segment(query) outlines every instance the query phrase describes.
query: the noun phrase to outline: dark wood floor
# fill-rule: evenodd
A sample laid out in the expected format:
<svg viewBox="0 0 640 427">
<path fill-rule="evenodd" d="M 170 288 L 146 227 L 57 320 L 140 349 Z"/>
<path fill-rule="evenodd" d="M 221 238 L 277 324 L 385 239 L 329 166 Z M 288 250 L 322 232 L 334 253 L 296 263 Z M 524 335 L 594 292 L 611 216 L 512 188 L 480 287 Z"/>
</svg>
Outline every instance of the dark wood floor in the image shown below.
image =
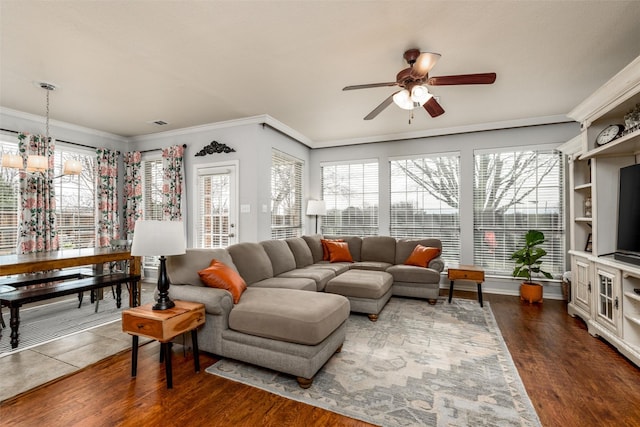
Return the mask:
<svg viewBox="0 0 640 427">
<path fill-rule="evenodd" d="M 192 357 L 182 358 L 181 346 L 176 346 L 174 362 L 174 390 L 166 390 L 163 368 L 158 364 L 158 344 L 152 343 L 142 347 L 139 355 L 138 378 L 130 380 L 130 351 L 114 356 L 72 375 L 0 404 L 0 425 L 51 426 L 111 426 L 115 425 L 136 426 L 312 426 L 368 426 L 363 423 L 205 373 L 194 374 Z M 547 300 L 541 305 L 522 304 L 517 297 L 485 295 L 491 306 L 522 380 L 544 426 L 640 426 L 640 370 L 603 341 L 589 335 L 582 321 L 567 316 L 565 302 Z M 211 355 L 201 354 L 200 361 L 203 369 L 216 361 Z M 455 297 L 472 297 L 476 295 L 460 292 Z"/>
</svg>

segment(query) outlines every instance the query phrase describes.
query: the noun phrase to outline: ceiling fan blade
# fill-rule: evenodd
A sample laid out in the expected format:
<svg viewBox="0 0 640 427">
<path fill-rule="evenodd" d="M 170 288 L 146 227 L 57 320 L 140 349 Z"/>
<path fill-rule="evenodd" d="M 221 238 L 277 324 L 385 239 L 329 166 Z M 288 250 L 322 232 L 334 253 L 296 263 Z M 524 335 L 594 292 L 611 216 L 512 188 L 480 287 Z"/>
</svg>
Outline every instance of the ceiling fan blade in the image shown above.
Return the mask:
<svg viewBox="0 0 640 427">
<path fill-rule="evenodd" d="M 435 118 L 436 117 L 442 115 L 445 111 L 435 98 L 436 97 L 431 97 L 423 106 L 425 110 L 429 113 L 430 116 Z"/>
<path fill-rule="evenodd" d="M 418 57 L 415 62 L 412 66 L 411 71 L 411 77 L 415 79 L 420 79 L 425 77 L 435 65 L 441 56 L 440 54 L 427 52 L 422 52 Z"/>
<path fill-rule="evenodd" d="M 367 84 L 357 85 L 347 86 L 342 89 L 344 91 L 348 90 L 363 89 L 368 88 L 383 87 L 396 86 L 398 82 L 386 82 L 384 83 L 379 83 Z"/>
<path fill-rule="evenodd" d="M 391 104 L 393 103 L 393 95 L 398 92 L 396 92 L 392 94 L 387 98 L 373 110 L 366 116 L 365 115 L 364 120 L 371 120 L 374 118 L 381 112 Z"/>
<path fill-rule="evenodd" d="M 496 79 L 496 73 L 480 73 L 476 74 L 456 75 L 448 76 L 430 77 L 427 81 L 427 85 L 437 86 L 450 85 L 458 85 L 481 84 L 493 84 Z"/>
</svg>

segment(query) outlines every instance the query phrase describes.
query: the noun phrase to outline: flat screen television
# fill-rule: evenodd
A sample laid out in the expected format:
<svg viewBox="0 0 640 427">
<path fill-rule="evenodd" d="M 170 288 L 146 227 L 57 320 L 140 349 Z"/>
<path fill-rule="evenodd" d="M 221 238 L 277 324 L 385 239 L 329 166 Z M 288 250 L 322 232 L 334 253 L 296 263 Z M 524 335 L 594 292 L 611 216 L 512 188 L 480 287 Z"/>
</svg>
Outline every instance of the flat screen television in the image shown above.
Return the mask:
<svg viewBox="0 0 640 427">
<path fill-rule="evenodd" d="M 640 265 L 640 164 L 637 164 L 620 169 L 619 182 L 618 212 L 617 245 L 614 258 L 621 261 Z"/>
</svg>

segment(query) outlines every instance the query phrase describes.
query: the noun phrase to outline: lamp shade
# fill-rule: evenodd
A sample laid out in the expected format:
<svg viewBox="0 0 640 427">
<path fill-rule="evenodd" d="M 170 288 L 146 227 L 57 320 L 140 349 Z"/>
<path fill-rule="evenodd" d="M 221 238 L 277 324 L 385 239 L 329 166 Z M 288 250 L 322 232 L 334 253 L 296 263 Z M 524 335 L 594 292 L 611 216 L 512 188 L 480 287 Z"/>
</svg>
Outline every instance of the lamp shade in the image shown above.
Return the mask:
<svg viewBox="0 0 640 427">
<path fill-rule="evenodd" d="M 414 109 L 414 102 L 411 98 L 409 91 L 404 89 L 394 94 L 392 99 L 397 106 L 403 109 L 410 110 Z"/>
<path fill-rule="evenodd" d="M 425 86 L 417 85 L 411 89 L 411 99 L 421 105 L 424 105 L 432 96 L 428 91 L 428 90 Z"/>
<path fill-rule="evenodd" d="M 326 215 L 326 206 L 324 201 L 322 200 L 309 200 L 308 202 L 306 214 L 309 215 L 320 215 L 322 216 Z"/>
<path fill-rule="evenodd" d="M 63 175 L 79 175 L 82 171 L 82 165 L 79 161 L 72 159 L 70 159 L 65 161 L 63 169 Z"/>
<path fill-rule="evenodd" d="M 2 167 L 9 168 L 16 168 L 20 169 L 23 168 L 23 161 L 22 157 L 18 154 L 14 154 L 4 153 L 2 159 Z"/>
<path fill-rule="evenodd" d="M 137 220 L 135 226 L 133 240 L 131 250 L 131 255 L 136 256 L 166 256 L 184 254 L 186 251 L 186 242 L 183 221 L 177 221 Z"/>
<path fill-rule="evenodd" d="M 48 160 L 46 156 L 38 155 L 29 155 L 27 159 L 27 172 L 45 172 L 48 168 Z"/>
</svg>

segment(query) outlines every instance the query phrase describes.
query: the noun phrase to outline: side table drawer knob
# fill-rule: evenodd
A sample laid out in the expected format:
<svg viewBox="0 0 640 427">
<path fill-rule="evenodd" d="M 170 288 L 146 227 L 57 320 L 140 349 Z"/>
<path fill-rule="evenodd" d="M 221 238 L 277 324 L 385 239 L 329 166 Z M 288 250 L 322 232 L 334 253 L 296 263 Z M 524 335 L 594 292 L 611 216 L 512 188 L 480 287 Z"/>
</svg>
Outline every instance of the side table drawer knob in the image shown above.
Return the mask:
<svg viewBox="0 0 640 427">
<path fill-rule="evenodd" d="M 143 329 L 145 326 L 145 324 L 143 323 L 139 323 L 136 325 L 138 329 Z"/>
</svg>

